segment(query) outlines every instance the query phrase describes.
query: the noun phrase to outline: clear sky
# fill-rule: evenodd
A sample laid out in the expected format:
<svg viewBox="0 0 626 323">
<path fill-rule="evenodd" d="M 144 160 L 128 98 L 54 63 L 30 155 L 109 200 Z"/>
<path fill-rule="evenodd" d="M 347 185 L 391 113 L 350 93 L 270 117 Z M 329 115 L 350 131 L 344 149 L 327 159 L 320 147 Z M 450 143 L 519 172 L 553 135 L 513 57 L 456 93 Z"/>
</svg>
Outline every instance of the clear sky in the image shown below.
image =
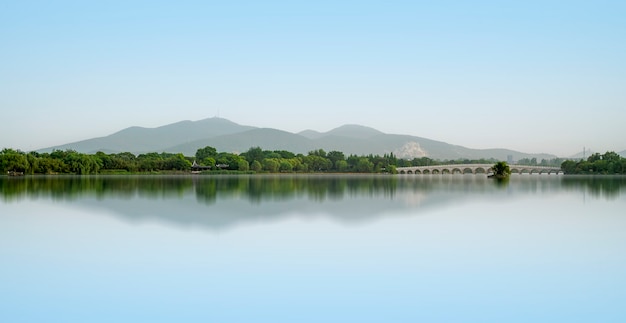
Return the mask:
<svg viewBox="0 0 626 323">
<path fill-rule="evenodd" d="M 180 121 L 219 116 L 241 124 L 276 128 L 293 132 L 309 129 L 325 131 L 344 124 L 362 124 L 388 133 L 409 134 L 474 148 L 508 148 L 530 153 L 543 152 L 566 156 L 579 152 L 584 146 L 598 152 L 626 150 L 626 1 L 196 1 L 0 1 L 0 145 L 27 151 L 107 135 L 130 126 L 154 127 Z"/>
</svg>

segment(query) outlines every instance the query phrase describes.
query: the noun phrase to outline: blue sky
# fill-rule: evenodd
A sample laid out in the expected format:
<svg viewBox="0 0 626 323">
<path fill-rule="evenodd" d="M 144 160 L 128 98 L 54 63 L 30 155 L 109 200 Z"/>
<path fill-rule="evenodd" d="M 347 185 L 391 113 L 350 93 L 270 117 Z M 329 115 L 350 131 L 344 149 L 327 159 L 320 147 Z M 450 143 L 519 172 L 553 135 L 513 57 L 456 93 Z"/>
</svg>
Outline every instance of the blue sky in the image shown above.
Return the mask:
<svg viewBox="0 0 626 323">
<path fill-rule="evenodd" d="M 182 120 L 197 120 L 218 115 L 241 124 L 275 128 L 296 132 L 307 129 L 326 131 L 344 124 L 362 124 L 389 133 L 409 134 L 474 148 L 507 148 L 528 152 L 548 152 L 566 157 L 582 150 L 582 146 L 601 152 L 626 148 L 626 1 L 470 1 L 310 1 L 217 1 L 0 1 L 0 146 L 31 150 L 106 135 L 130 126 L 154 127 Z"/>
</svg>

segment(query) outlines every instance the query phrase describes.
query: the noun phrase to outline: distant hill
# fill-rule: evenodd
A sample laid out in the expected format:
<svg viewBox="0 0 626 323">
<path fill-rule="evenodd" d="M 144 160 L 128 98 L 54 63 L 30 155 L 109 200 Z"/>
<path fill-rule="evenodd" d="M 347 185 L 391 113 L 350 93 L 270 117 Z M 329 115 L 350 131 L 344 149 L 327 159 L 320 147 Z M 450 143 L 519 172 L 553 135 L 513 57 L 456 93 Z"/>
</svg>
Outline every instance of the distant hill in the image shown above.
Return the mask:
<svg viewBox="0 0 626 323">
<path fill-rule="evenodd" d="M 393 153 L 400 158 L 430 157 L 436 159 L 466 159 L 491 158 L 506 160 L 510 155 L 515 160 L 526 158 L 548 159 L 557 157 L 553 155 L 525 153 L 506 149 L 473 149 L 415 136 L 391 134 L 386 134 L 372 128 L 358 125 L 346 125 L 324 132 L 309 130 L 293 133 L 275 129 L 240 125 L 222 118 L 209 118 L 197 121 L 183 121 L 155 128 L 130 127 L 105 137 L 95 138 L 39 150 L 41 152 L 49 152 L 55 149 L 65 150 L 70 149 L 86 153 L 94 153 L 98 151 L 109 153 L 128 151 L 137 154 L 149 152 L 180 152 L 189 156 L 194 155 L 198 148 L 209 146 L 215 147 L 219 151 L 240 153 L 257 146 L 265 150 L 283 150 L 305 154 L 312 150 L 318 149 L 341 151 L 348 155 L 353 154 L 360 155 Z"/>
<path fill-rule="evenodd" d="M 589 149 L 585 149 L 584 151 L 581 151 L 573 155 L 567 157 L 567 158 L 572 159 L 581 159 L 586 158 L 595 153 L 595 152 Z"/>
<path fill-rule="evenodd" d="M 325 133 L 320 132 L 313 130 L 307 130 L 297 133 L 300 135 L 309 139 L 318 139 L 323 137 L 332 136 L 346 137 L 350 138 L 367 139 L 375 136 L 385 134 L 373 128 L 357 125 L 344 125 L 337 128 L 331 130 Z"/>
<path fill-rule="evenodd" d="M 573 159 L 585 159 L 592 155 L 596 153 L 602 154 L 606 153 L 606 151 L 602 152 L 598 152 L 590 150 L 585 150 L 584 152 L 582 151 L 573 155 L 568 157 L 568 158 Z M 626 158 L 626 150 L 622 150 L 624 151 L 616 152 L 616 153 L 622 157 Z"/>
<path fill-rule="evenodd" d="M 342 137 L 360 139 L 369 139 L 381 135 L 385 134 L 373 128 L 357 125 L 344 125 L 337 128 L 333 129 L 323 135 L 326 137 L 330 136 L 337 137 Z"/>
<path fill-rule="evenodd" d="M 489 149 L 481 150 L 451 145 L 446 143 L 414 136 L 385 134 L 374 129 L 355 125 L 338 127 L 326 133 L 320 133 L 312 138 L 275 129 L 255 129 L 230 135 L 226 135 L 199 140 L 167 148 L 166 151 L 175 152 L 181 152 L 187 155 L 194 155 L 197 149 L 206 146 L 213 146 L 219 151 L 225 151 L 241 153 L 246 151 L 251 147 L 260 147 L 266 150 L 285 150 L 293 152 L 306 154 L 310 151 L 321 148 L 328 152 L 334 150 L 343 152 L 347 154 L 366 155 L 371 154 L 385 154 L 392 153 L 401 158 L 429 157 L 437 159 L 452 159 L 467 158 L 471 159 L 486 158 L 493 158 L 505 160 L 510 154 L 516 159 L 527 158 L 550 159 L 556 156 L 545 154 L 528 154 L 505 149 Z"/>
<path fill-rule="evenodd" d="M 297 133 L 297 134 L 310 139 L 316 139 L 324 136 L 324 133 L 319 132 L 314 130 L 307 130 Z"/>
<path fill-rule="evenodd" d="M 243 126 L 222 118 L 210 118 L 197 121 L 183 121 L 155 128 L 130 127 L 105 137 L 95 138 L 48 148 L 38 150 L 42 152 L 47 152 L 57 149 L 63 150 L 70 149 L 86 153 L 94 153 L 98 151 L 107 152 L 131 152 L 136 154 L 150 152 L 158 152 L 167 151 L 166 148 L 201 139 L 242 132 L 254 129 L 256 127 Z"/>
<path fill-rule="evenodd" d="M 310 144 L 311 140 L 302 136 L 284 131 L 267 128 L 259 128 L 234 134 L 219 136 L 197 140 L 166 148 L 165 151 L 172 152 L 181 152 L 186 155 L 194 155 L 197 149 L 207 146 L 213 147 L 220 151 L 240 153 L 246 151 L 252 147 L 260 147 L 265 150 L 285 150 L 297 153 L 305 153 L 313 149 Z"/>
</svg>

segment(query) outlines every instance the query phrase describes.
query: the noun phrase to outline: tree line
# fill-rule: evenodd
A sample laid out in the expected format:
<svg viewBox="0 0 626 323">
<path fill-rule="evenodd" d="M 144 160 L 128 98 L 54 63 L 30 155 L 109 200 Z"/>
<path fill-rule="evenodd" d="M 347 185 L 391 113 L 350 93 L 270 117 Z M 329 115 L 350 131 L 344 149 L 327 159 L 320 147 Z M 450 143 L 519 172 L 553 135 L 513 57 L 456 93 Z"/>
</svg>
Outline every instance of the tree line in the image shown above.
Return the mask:
<svg viewBox="0 0 626 323">
<path fill-rule="evenodd" d="M 81 153 L 71 150 L 55 150 L 50 153 L 26 152 L 10 149 L 3 149 L 0 153 L 0 169 L 3 173 L 12 172 L 28 174 L 77 174 L 81 175 L 94 174 L 109 171 L 140 172 L 145 172 L 167 170 L 188 170 L 191 166 L 189 159 L 181 154 L 163 153 L 155 153 L 141 154 L 137 156 L 129 152 L 109 154 L 98 152 L 94 154 Z"/>
<path fill-rule="evenodd" d="M 358 172 L 362 173 L 395 172 L 394 164 L 397 160 L 393 154 L 381 156 L 377 155 L 361 156 L 351 155 L 346 157 L 342 152 L 335 151 L 327 152 L 321 149 L 312 151 L 305 155 L 282 150 L 268 151 L 255 146 L 242 154 L 218 152 L 215 148 L 208 146 L 197 150 L 195 156 L 185 156 L 180 153 L 148 153 L 136 155 L 129 152 L 107 154 L 103 152 L 92 154 L 81 153 L 73 150 L 55 150 L 49 153 L 27 152 L 7 148 L 0 151 L 0 171 L 3 175 L 8 172 L 28 174 L 77 174 L 82 175 L 108 173 L 137 173 L 171 171 L 190 171 L 194 162 L 208 172 L 266 172 L 270 173 L 289 172 Z"/>
<path fill-rule="evenodd" d="M 148 153 L 136 155 L 129 152 L 107 154 L 103 152 L 92 154 L 81 153 L 73 150 L 55 150 L 49 153 L 25 152 L 8 148 L 0 151 L 0 170 L 3 174 L 10 172 L 29 174 L 81 174 L 136 173 L 191 170 L 194 163 L 205 172 L 294 173 L 328 172 L 345 173 L 396 173 L 396 167 L 435 165 L 446 163 L 490 163 L 495 160 L 475 160 L 441 161 L 425 157 L 408 160 L 398 158 L 392 153 L 382 155 L 347 155 L 339 151 L 326 152 L 322 149 L 314 150 L 305 155 L 283 150 L 264 150 L 259 147 L 253 147 L 240 154 L 219 152 L 213 147 L 207 146 L 197 150 L 194 156 L 185 156 L 180 153 Z"/>
<path fill-rule="evenodd" d="M 565 174 L 626 174 L 626 159 L 614 152 L 610 151 L 603 154 L 595 153 L 584 160 L 577 161 L 569 160 L 564 161 L 561 165 L 561 168 Z"/>
<path fill-rule="evenodd" d="M 392 153 L 382 155 L 347 155 L 338 151 L 327 152 L 322 149 L 312 150 L 305 155 L 283 150 L 264 150 L 259 147 L 253 147 L 240 154 L 223 152 L 219 152 L 213 147 L 207 146 L 197 150 L 194 156 L 185 156 L 180 153 L 147 153 L 136 155 L 129 152 L 107 154 L 103 152 L 87 154 L 69 150 L 55 150 L 49 153 L 25 152 L 8 148 L 0 151 L 0 174 L 11 172 L 30 174 L 99 174 L 191 171 L 194 162 L 205 172 L 294 173 L 328 172 L 345 173 L 396 173 L 396 167 L 425 166 L 448 164 L 492 164 L 498 161 L 494 159 L 475 159 L 437 160 L 426 157 L 407 159 L 398 158 Z M 626 160 L 613 152 L 608 152 L 603 155 L 594 154 L 585 161 L 578 162 L 570 160 L 562 161 L 561 169 L 568 174 L 626 174 Z M 539 164 L 552 165 L 558 160 L 543 161 Z M 533 164 L 537 161 L 529 160 L 528 164 Z"/>
</svg>

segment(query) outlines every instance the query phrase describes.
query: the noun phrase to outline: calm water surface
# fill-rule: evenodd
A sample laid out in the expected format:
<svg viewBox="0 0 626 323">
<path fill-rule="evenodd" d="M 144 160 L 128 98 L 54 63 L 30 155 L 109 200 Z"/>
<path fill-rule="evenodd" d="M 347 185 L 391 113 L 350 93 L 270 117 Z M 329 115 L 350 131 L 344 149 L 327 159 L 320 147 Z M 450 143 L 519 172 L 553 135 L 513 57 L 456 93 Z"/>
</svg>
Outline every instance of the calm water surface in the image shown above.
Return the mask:
<svg viewBox="0 0 626 323">
<path fill-rule="evenodd" d="M 599 178 L 538 175 L 515 175 L 506 183 L 498 183 L 478 175 L 417 176 L 380 176 L 106 177 L 0 177 L 0 322 L 626 322 L 626 177 Z"/>
</svg>

